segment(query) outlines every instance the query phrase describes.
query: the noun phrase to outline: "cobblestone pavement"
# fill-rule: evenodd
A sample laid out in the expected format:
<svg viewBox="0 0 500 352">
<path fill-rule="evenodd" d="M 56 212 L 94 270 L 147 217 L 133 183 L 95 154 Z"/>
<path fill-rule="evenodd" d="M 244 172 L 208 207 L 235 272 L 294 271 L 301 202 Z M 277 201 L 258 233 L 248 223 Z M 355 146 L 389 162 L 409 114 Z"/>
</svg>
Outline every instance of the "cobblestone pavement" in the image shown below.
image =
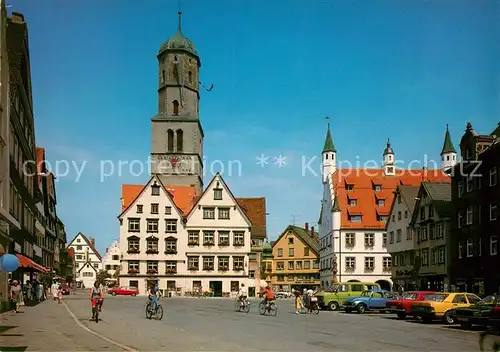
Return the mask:
<svg viewBox="0 0 500 352">
<path fill-rule="evenodd" d="M 111 351 L 124 351 L 82 329 L 69 314 L 66 308 L 62 305 L 58 305 L 56 302 L 48 300 L 33 307 L 24 307 L 24 313 L 20 313 L 8 312 L 0 315 L 0 351 L 102 351 L 106 350 Z"/>
<path fill-rule="evenodd" d="M 90 307 L 88 299 L 82 296 L 73 296 L 65 301 L 82 323 L 109 338 L 138 351 L 258 351 L 354 351 L 479 351 L 477 333 L 459 331 L 436 324 L 427 325 L 418 323 L 394 320 L 389 314 L 363 315 L 334 312 L 322 312 L 318 315 L 294 315 L 292 302 L 288 300 L 277 301 L 280 309 L 276 317 L 258 315 L 258 302 L 253 302 L 250 314 L 234 312 L 234 301 L 230 299 L 204 299 L 164 298 L 160 300 L 165 313 L 162 321 L 149 320 L 145 318 L 145 305 L 148 300 L 144 297 L 106 297 L 102 314 L 103 321 L 98 324 L 89 321 Z"/>
</svg>

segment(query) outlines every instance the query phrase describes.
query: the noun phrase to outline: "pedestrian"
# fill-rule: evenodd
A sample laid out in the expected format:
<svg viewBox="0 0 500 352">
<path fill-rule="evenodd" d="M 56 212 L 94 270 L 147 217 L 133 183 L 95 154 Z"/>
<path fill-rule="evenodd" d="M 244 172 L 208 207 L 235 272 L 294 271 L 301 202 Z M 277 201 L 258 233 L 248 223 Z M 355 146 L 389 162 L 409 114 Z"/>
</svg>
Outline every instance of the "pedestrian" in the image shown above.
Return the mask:
<svg viewBox="0 0 500 352">
<path fill-rule="evenodd" d="M 33 294 L 32 288 L 32 284 L 30 280 L 27 280 L 25 286 L 26 295 L 26 299 L 28 304 L 32 304 L 33 298 L 32 292 Z"/>
<path fill-rule="evenodd" d="M 292 292 L 295 296 L 296 314 L 300 314 L 301 305 L 302 305 L 301 299 L 301 295 L 300 291 L 294 289 Z"/>
<path fill-rule="evenodd" d="M 58 290 L 58 304 L 62 304 L 63 295 L 62 294 L 62 285 L 59 285 Z"/>
<path fill-rule="evenodd" d="M 11 301 L 15 302 L 15 310 L 16 314 L 21 312 L 20 307 L 24 306 L 24 302 L 22 289 L 17 280 L 13 280 L 12 283 L 10 290 L 10 297 Z"/>
<path fill-rule="evenodd" d="M 57 300 L 58 292 L 58 288 L 59 286 L 57 282 L 55 280 L 52 284 L 51 289 L 51 293 L 53 297 L 54 302 L 55 301 Z"/>
</svg>

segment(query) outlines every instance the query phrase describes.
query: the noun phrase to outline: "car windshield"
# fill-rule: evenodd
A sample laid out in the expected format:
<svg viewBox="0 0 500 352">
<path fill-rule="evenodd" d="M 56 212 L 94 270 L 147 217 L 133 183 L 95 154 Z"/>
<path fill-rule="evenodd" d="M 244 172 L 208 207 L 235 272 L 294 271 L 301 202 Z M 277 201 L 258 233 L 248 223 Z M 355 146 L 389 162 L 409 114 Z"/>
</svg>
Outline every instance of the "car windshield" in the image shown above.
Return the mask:
<svg viewBox="0 0 500 352">
<path fill-rule="evenodd" d="M 416 300 L 418 295 L 416 293 L 412 293 L 406 292 L 402 294 L 402 298 L 408 300 Z"/>
<path fill-rule="evenodd" d="M 497 303 L 497 300 L 495 296 L 488 296 L 478 302 L 477 304 L 480 305 L 493 305 Z"/>
<path fill-rule="evenodd" d="M 371 291 L 363 291 L 361 295 L 361 297 L 369 297 L 371 293 Z"/>
<path fill-rule="evenodd" d="M 349 290 L 348 286 L 346 285 L 335 284 L 331 286 L 325 291 L 330 292 L 348 292 Z"/>
<path fill-rule="evenodd" d="M 430 301 L 443 302 L 448 296 L 448 294 L 428 294 L 430 295 L 425 295 L 423 300 L 426 301 Z"/>
</svg>

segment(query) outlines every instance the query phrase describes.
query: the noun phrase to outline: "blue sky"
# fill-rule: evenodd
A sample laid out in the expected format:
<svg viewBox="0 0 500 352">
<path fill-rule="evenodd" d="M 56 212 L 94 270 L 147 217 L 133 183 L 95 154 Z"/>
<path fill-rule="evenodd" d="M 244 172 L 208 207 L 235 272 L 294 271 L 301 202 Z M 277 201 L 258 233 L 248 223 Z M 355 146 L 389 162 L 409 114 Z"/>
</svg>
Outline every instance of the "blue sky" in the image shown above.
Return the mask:
<svg viewBox="0 0 500 352">
<path fill-rule="evenodd" d="M 456 148 L 468 119 L 479 133 L 491 133 L 499 119 L 500 101 L 500 29 L 498 25 L 499 3 L 495 1 L 338 1 L 224 1 L 181 0 L 184 34 L 195 42 L 202 61 L 201 80 L 216 87 L 210 92 L 201 92 L 200 116 L 205 132 L 205 156 L 208 164 L 220 159 L 226 166 L 223 175 L 237 197 L 266 196 L 269 238 L 274 238 L 291 222 L 293 213 L 298 224 L 317 222 L 322 191 L 319 160 L 313 163 L 319 174 L 301 174 L 302 156 L 309 158 L 321 153 L 326 131 L 325 116 L 329 116 L 339 160 L 380 162 L 386 139 L 390 138 L 398 160 L 439 159 L 446 124 L 449 124 Z M 10 0 L 11 10 L 24 13 L 28 22 L 37 144 L 46 148 L 47 157 L 55 170 L 56 160 L 71 160 L 78 166 L 87 161 L 81 177 L 77 182 L 74 168 L 65 176 L 60 164 L 57 188 L 58 214 L 66 224 L 69 240 L 79 231 L 95 238 L 100 251 L 118 237 L 121 183 L 145 183 L 148 178 L 147 170 L 135 177 L 125 164 L 120 174 L 100 180 L 100 160 L 146 161 L 149 154 L 151 133 L 150 119 L 157 109 L 157 49 L 176 32 L 178 1 L 58 0 L 44 1 Z M 229 176 L 227 166 L 232 159 L 241 161 L 242 175 Z M 262 168 L 254 162 L 261 153 L 270 156 L 271 163 Z M 279 153 L 287 157 L 287 165 L 279 169 L 272 161 Z M 212 176 L 207 169 L 206 184 Z"/>
</svg>

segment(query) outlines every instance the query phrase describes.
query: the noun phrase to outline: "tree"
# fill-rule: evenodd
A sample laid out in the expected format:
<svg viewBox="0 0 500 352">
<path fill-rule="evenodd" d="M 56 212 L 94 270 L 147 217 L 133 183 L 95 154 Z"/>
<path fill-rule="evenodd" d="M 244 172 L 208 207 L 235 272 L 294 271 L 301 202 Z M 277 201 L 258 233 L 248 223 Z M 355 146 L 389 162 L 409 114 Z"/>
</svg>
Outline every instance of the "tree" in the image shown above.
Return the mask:
<svg viewBox="0 0 500 352">
<path fill-rule="evenodd" d="M 97 274 L 96 276 L 96 280 L 99 284 L 104 286 L 106 282 L 106 279 L 110 278 L 110 274 L 105 270 L 100 270 Z"/>
<path fill-rule="evenodd" d="M 113 273 L 113 278 L 117 280 L 115 284 L 118 286 L 120 285 L 119 277 L 121 270 L 121 266 L 118 266 L 115 270 L 114 275 Z"/>
</svg>

